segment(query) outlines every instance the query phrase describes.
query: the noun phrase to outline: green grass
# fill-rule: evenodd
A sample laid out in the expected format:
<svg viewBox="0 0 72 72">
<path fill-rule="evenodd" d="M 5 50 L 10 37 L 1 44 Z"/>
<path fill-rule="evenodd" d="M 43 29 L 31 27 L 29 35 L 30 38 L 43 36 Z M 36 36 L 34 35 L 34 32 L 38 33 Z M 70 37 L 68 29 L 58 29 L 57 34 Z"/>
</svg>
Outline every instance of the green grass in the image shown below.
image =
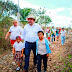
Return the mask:
<svg viewBox="0 0 72 72">
<path fill-rule="evenodd" d="M 69 59 L 72 57 L 70 53 L 68 56 L 68 60 Z"/>
</svg>

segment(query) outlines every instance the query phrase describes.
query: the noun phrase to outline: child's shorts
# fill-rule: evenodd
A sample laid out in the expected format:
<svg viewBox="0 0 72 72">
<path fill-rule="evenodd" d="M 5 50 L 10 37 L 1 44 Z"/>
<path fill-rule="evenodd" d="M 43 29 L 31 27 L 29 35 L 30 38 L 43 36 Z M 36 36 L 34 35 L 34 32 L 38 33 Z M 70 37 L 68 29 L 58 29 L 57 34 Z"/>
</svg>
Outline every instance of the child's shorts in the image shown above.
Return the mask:
<svg viewBox="0 0 72 72">
<path fill-rule="evenodd" d="M 50 37 L 47 38 L 50 39 Z"/>
<path fill-rule="evenodd" d="M 16 63 L 21 63 L 23 61 L 23 57 L 21 57 L 22 51 L 16 51 L 13 58 L 14 59 Z"/>
</svg>

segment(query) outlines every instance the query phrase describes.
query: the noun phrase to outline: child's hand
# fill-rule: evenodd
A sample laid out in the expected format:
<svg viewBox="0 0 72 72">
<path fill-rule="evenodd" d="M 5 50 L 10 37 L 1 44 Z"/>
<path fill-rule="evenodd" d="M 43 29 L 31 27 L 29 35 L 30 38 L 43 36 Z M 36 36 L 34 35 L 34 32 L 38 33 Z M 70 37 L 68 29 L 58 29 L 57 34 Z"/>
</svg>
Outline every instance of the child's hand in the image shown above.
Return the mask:
<svg viewBox="0 0 72 72">
<path fill-rule="evenodd" d="M 49 54 L 48 54 L 45 56 L 49 57 Z"/>
<path fill-rule="evenodd" d="M 21 57 L 23 57 L 23 54 L 21 54 Z"/>
</svg>

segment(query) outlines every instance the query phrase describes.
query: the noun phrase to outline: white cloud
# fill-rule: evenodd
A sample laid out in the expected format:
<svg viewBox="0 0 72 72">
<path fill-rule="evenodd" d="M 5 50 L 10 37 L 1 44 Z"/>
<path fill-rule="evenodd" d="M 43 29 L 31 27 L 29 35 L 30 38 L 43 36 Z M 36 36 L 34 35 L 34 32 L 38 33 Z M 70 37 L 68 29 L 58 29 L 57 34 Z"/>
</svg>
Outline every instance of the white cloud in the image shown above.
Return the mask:
<svg viewBox="0 0 72 72">
<path fill-rule="evenodd" d="M 59 26 L 62 27 L 68 27 L 71 23 L 71 27 L 72 27 L 72 23 L 71 22 L 72 18 L 70 17 L 60 16 L 56 16 L 51 20 L 53 20 L 54 26 L 59 27 Z"/>
<path fill-rule="evenodd" d="M 56 26 L 60 27 L 58 26 L 63 27 L 67 27 L 70 23 L 71 25 L 72 17 L 61 16 L 57 15 L 57 12 L 69 10 L 71 15 L 72 15 L 72 9 L 71 8 L 65 9 L 67 8 L 63 8 L 49 9 L 45 8 L 46 12 L 45 14 L 51 17 L 52 20 L 54 24 L 54 26 Z M 26 1 L 22 0 L 20 0 L 19 3 L 20 8 L 33 8 L 37 10 L 41 7 L 40 6 L 34 5 Z M 18 4 L 17 0 L 10 0 L 12 1 L 16 4 Z M 41 8 L 43 9 L 42 6 Z"/>
<path fill-rule="evenodd" d="M 71 16 L 72 15 L 72 11 L 70 11 Z"/>
<path fill-rule="evenodd" d="M 22 8 L 33 8 L 37 9 L 41 7 L 40 6 L 34 5 L 32 5 L 32 4 L 28 2 L 23 0 L 19 0 L 19 7 Z M 18 4 L 17 0 L 10 0 L 12 1 L 16 4 Z"/>
<path fill-rule="evenodd" d="M 68 10 L 72 10 L 72 8 L 67 8 Z"/>
</svg>

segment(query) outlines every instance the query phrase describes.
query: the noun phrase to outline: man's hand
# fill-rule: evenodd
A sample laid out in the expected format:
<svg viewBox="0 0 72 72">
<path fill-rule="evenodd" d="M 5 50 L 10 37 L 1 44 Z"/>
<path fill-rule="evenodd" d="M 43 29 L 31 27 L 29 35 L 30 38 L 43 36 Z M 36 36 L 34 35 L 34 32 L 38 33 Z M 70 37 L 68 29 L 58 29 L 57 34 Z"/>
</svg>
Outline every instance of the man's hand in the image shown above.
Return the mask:
<svg viewBox="0 0 72 72">
<path fill-rule="evenodd" d="M 48 54 L 45 56 L 49 57 L 49 54 Z"/>
<path fill-rule="evenodd" d="M 5 38 L 6 41 L 7 37 L 7 35 Z"/>
</svg>

